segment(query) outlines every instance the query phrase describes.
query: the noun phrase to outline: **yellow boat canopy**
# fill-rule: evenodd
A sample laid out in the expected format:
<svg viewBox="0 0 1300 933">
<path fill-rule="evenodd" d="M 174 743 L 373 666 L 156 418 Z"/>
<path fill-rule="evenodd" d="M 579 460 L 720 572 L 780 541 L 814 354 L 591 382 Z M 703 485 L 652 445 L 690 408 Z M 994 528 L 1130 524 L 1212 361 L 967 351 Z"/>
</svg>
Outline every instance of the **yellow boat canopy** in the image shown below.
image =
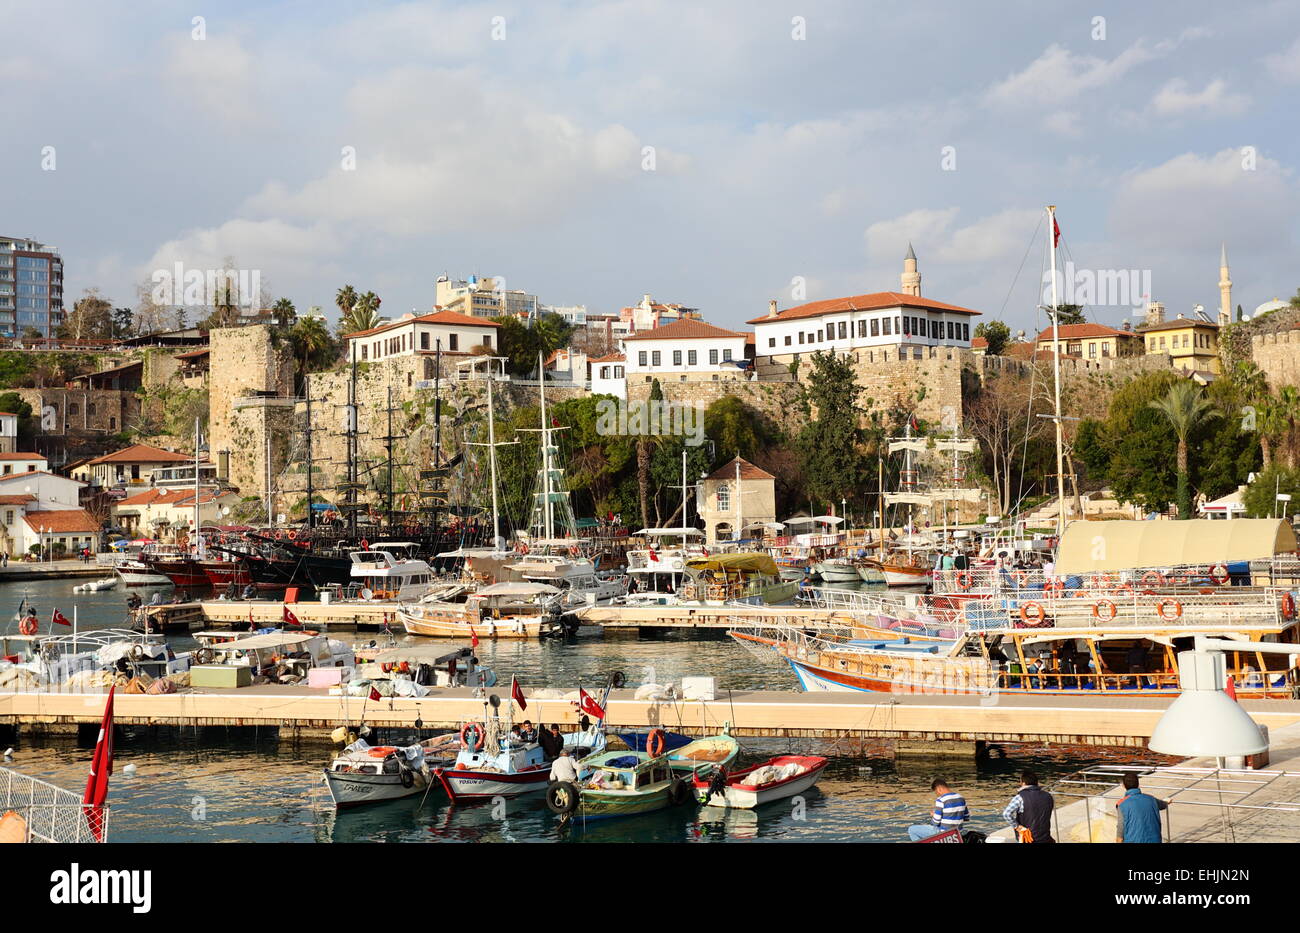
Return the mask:
<svg viewBox="0 0 1300 933">
<path fill-rule="evenodd" d="M 704 557 L 690 558 L 685 565 L 688 570 L 723 572 L 741 572 L 760 573 L 772 576 L 778 576 L 780 571 L 775 562 L 768 554 L 753 552 L 727 553 Z"/>
<path fill-rule="evenodd" d="M 1298 541 L 1288 521 L 1272 519 L 1191 520 L 1172 521 L 1076 521 L 1067 526 L 1059 546 L 1055 569 L 1056 575 L 1189 565 L 1212 565 L 1235 561 L 1265 559 L 1296 551 Z"/>
</svg>

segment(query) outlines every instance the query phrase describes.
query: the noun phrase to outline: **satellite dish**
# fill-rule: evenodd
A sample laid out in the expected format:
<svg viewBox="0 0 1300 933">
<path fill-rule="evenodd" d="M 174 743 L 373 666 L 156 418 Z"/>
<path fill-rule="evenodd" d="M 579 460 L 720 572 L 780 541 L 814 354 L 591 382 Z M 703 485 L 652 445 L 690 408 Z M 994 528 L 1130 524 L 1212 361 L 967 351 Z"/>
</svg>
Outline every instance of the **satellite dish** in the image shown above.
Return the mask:
<svg viewBox="0 0 1300 933">
<path fill-rule="evenodd" d="M 494 709 L 498 709 L 501 702 L 500 697 L 496 694 L 491 694 L 488 699 L 489 705 Z"/>
</svg>

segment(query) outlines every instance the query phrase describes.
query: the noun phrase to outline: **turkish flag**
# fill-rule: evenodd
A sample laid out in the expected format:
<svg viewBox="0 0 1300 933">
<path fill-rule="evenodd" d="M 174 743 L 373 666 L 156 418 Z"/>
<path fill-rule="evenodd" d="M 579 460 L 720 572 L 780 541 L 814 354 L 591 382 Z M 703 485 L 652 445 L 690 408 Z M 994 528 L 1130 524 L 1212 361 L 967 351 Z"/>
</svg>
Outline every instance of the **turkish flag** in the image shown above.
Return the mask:
<svg viewBox="0 0 1300 933">
<path fill-rule="evenodd" d="M 516 678 L 512 675 L 511 695 L 512 699 L 519 705 L 521 711 L 526 710 L 527 704 L 522 690 L 518 684 Z"/>
<path fill-rule="evenodd" d="M 382 696 L 374 686 L 372 686 L 368 699 L 377 701 L 382 699 Z"/>
<path fill-rule="evenodd" d="M 103 840 L 103 805 L 107 797 L 109 780 L 113 767 L 113 749 L 114 685 L 109 690 L 100 730 L 91 765 L 82 804 L 86 811 L 89 827 L 97 842 Z"/>
<path fill-rule="evenodd" d="M 55 624 L 67 626 L 71 626 L 71 622 L 57 609 L 53 609 L 51 624 Z"/>
<path fill-rule="evenodd" d="M 581 711 L 598 720 L 603 720 L 605 716 L 605 711 L 594 698 L 580 687 L 580 696 L 579 707 Z"/>
<path fill-rule="evenodd" d="M 1230 698 L 1235 701 L 1237 700 L 1234 678 L 1232 675 L 1229 675 L 1226 682 L 1225 691 Z"/>
<path fill-rule="evenodd" d="M 1053 214 L 1053 220 L 1054 248 L 1058 246 L 1061 233 L 1059 226 Z"/>
<path fill-rule="evenodd" d="M 659 558 L 656 551 L 653 545 L 649 550 L 649 560 L 652 562 L 658 562 Z"/>
<path fill-rule="evenodd" d="M 301 627 L 302 624 L 293 612 L 286 606 L 283 607 L 283 620 L 286 625 Z"/>
<path fill-rule="evenodd" d="M 476 649 L 480 641 L 479 640 L 474 627 L 470 623 L 471 639 L 471 646 Z"/>
<path fill-rule="evenodd" d="M 256 625 L 254 620 L 253 611 L 250 605 L 249 612 L 249 631 L 256 631 Z"/>
</svg>

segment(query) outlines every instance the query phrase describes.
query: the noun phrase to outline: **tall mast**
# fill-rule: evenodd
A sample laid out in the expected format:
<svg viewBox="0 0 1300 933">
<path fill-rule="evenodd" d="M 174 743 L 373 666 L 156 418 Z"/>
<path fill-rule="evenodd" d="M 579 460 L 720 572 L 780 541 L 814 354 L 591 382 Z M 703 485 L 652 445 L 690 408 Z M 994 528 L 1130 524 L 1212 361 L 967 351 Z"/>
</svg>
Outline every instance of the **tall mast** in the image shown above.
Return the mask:
<svg viewBox="0 0 1300 933">
<path fill-rule="evenodd" d="M 740 542 L 742 535 L 741 527 L 742 525 L 742 509 L 741 476 L 740 459 L 737 452 L 735 467 L 736 493 L 736 518 L 735 541 Z"/>
<path fill-rule="evenodd" d="M 1061 403 L 1059 314 L 1057 273 L 1057 253 L 1055 211 L 1055 206 L 1048 206 L 1048 234 L 1050 247 L 1052 306 L 1051 312 L 1053 341 L 1054 410 L 1056 470 L 1057 474 L 1057 502 L 1058 506 L 1057 529 L 1058 538 L 1063 533 L 1065 525 L 1064 493 L 1063 432 Z"/>
<path fill-rule="evenodd" d="M 433 469 L 438 478 L 440 485 L 442 481 L 441 470 L 441 391 L 440 387 L 441 367 L 441 338 L 435 339 L 435 431 Z M 440 537 L 438 518 L 438 508 L 439 500 L 435 498 L 431 517 L 434 533 Z"/>
<path fill-rule="evenodd" d="M 200 532 L 200 516 L 199 499 L 200 491 L 199 468 L 200 446 L 200 418 L 195 418 L 195 444 L 194 511 L 194 544 L 196 557 L 200 560 L 204 559 L 202 536 Z"/>
<path fill-rule="evenodd" d="M 307 528 L 309 532 L 314 526 L 314 497 L 313 474 L 314 470 L 313 455 L 313 437 L 310 382 L 308 379 L 306 397 L 306 458 Z"/>
<path fill-rule="evenodd" d="M 493 521 L 493 551 L 499 549 L 500 535 L 500 523 L 496 453 L 493 385 L 494 379 L 491 372 L 489 362 L 488 381 L 489 459 L 490 463 L 490 475 Z"/>
<path fill-rule="evenodd" d="M 543 536 L 548 541 L 554 538 L 554 514 L 551 484 L 551 430 L 547 416 L 545 392 L 545 374 L 543 357 L 539 351 L 539 382 L 542 430 L 543 511 Z"/>
</svg>

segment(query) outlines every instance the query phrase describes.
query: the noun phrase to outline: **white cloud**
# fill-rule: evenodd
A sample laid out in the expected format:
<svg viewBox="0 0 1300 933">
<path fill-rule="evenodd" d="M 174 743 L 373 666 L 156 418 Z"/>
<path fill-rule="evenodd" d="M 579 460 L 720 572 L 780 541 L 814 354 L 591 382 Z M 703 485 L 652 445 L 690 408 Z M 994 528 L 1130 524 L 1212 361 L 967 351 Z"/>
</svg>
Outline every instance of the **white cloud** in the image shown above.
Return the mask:
<svg viewBox="0 0 1300 933">
<path fill-rule="evenodd" d="M 1047 129 L 1057 135 L 1068 138 L 1079 138 L 1082 134 L 1082 129 L 1079 113 L 1072 111 L 1055 111 L 1044 119 L 1043 124 Z"/>
<path fill-rule="evenodd" d="M 1033 233 L 1041 212 L 1024 209 L 1008 209 L 977 220 L 965 226 L 956 226 L 958 207 L 938 210 L 920 209 L 889 220 L 877 222 L 868 227 L 865 234 L 869 256 L 874 260 L 888 264 L 893 261 L 901 262 L 908 242 L 913 244 L 920 258 L 937 265 L 954 265 L 991 262 L 1009 257 L 1022 255 Z"/>
<path fill-rule="evenodd" d="M 1156 94 L 1151 101 L 1151 110 L 1159 116 L 1178 117 L 1197 115 L 1206 116 L 1228 116 L 1242 113 L 1250 103 L 1246 95 L 1229 93 L 1224 79 L 1213 79 L 1200 91 L 1190 90 L 1187 82 L 1180 78 L 1169 80 Z"/>
<path fill-rule="evenodd" d="M 988 104 L 1005 107 L 1046 106 L 1070 99 L 1113 83 L 1134 68 L 1157 57 L 1160 53 L 1137 41 L 1113 59 L 1076 54 L 1056 44 L 1051 45 L 1033 62 L 1022 71 L 1012 74 L 989 89 L 983 97 Z"/>
<path fill-rule="evenodd" d="M 159 246 L 146 264 L 137 270 L 136 281 L 146 279 L 156 270 L 171 270 L 178 261 L 187 269 L 222 269 L 228 257 L 234 257 L 240 269 L 259 270 L 267 282 L 271 276 L 303 282 L 322 269 L 343 250 L 343 245 L 335 231 L 325 225 L 299 226 L 277 220 L 257 221 L 234 219 L 212 228 L 192 230 Z"/>
<path fill-rule="evenodd" d="M 258 105 L 260 83 L 256 62 L 237 37 L 229 34 L 210 34 L 203 40 L 192 39 L 187 32 L 170 37 L 165 43 L 166 59 L 163 65 L 163 73 L 173 93 L 202 110 L 199 125 L 204 117 L 219 119 L 226 125 L 248 127 L 262 122 Z"/>
<path fill-rule="evenodd" d="M 1300 38 L 1297 38 L 1287 49 L 1280 53 L 1267 56 L 1264 61 L 1268 71 L 1275 79 L 1288 84 L 1300 83 Z"/>
<path fill-rule="evenodd" d="M 898 262 L 900 266 L 909 242 L 922 245 L 923 249 L 933 249 L 933 245 L 945 237 L 959 211 L 957 207 L 943 209 L 918 209 L 892 219 L 875 222 L 867 228 L 864 235 L 869 259 L 878 262 Z"/>
</svg>

